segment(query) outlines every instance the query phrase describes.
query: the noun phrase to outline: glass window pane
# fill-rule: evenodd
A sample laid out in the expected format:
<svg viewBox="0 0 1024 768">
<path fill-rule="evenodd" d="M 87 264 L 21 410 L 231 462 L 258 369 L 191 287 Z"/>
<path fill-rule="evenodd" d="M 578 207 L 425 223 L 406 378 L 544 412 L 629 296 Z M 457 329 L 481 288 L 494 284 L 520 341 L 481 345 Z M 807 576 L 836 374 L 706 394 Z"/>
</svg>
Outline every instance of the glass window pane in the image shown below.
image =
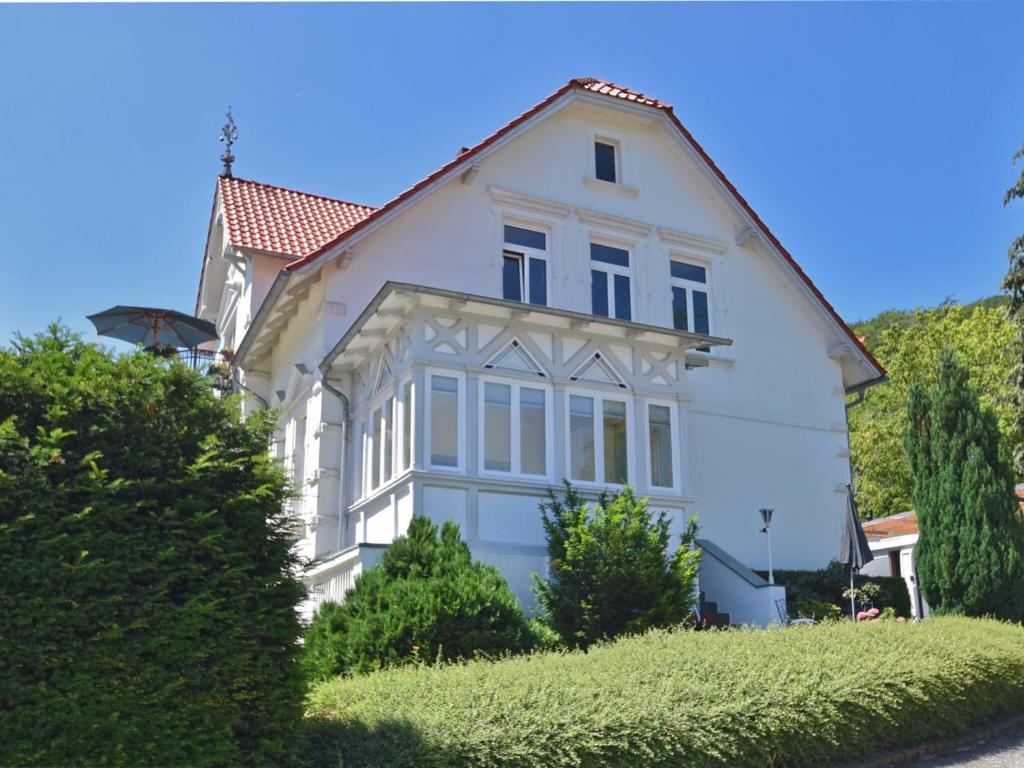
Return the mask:
<svg viewBox="0 0 1024 768">
<path fill-rule="evenodd" d="M 676 286 L 672 286 L 673 312 L 673 327 L 678 330 L 688 330 L 687 310 L 686 299 L 686 289 Z"/>
<path fill-rule="evenodd" d="M 707 293 L 699 291 L 692 291 L 693 310 L 694 320 L 694 331 L 698 333 L 709 334 L 709 321 L 708 298 Z"/>
<path fill-rule="evenodd" d="M 599 270 L 592 270 L 592 314 L 600 316 L 609 317 L 608 304 L 608 288 L 607 273 Z"/>
<path fill-rule="evenodd" d="M 570 430 L 571 478 L 576 480 L 589 481 L 595 481 L 594 403 L 593 398 L 578 396 L 570 396 Z"/>
<path fill-rule="evenodd" d="M 603 142 L 597 141 L 595 144 L 595 174 L 597 179 L 615 183 L 616 180 L 615 146 Z"/>
<path fill-rule="evenodd" d="M 503 285 L 503 298 L 507 300 L 516 301 L 522 301 L 522 257 L 515 255 L 505 254 L 503 260 L 503 273 L 502 277 Z"/>
<path fill-rule="evenodd" d="M 383 480 L 389 480 L 393 475 L 393 427 L 394 397 L 388 399 L 383 408 L 383 430 L 384 434 L 383 449 L 384 453 L 383 460 Z"/>
<path fill-rule="evenodd" d="M 603 401 L 604 482 L 609 483 L 625 484 L 628 479 L 626 425 L 626 406 L 624 402 L 614 401 Z"/>
<path fill-rule="evenodd" d="M 671 276 L 675 278 L 687 280 L 695 282 L 706 283 L 706 270 L 704 267 L 683 262 L 671 261 Z"/>
<path fill-rule="evenodd" d="M 596 243 L 591 243 L 591 256 L 592 260 L 624 267 L 629 267 L 629 252 L 626 250 Z"/>
<path fill-rule="evenodd" d="M 504 225 L 504 239 L 506 243 L 542 250 L 546 250 L 546 233 L 509 225 Z"/>
<path fill-rule="evenodd" d="M 511 386 L 487 382 L 484 388 L 484 467 L 487 470 L 511 472 Z"/>
<path fill-rule="evenodd" d="M 631 315 L 630 280 L 628 276 L 620 275 L 614 275 L 615 304 L 615 318 L 622 320 L 631 320 Z"/>
<path fill-rule="evenodd" d="M 373 412 L 372 421 L 372 440 L 371 447 L 372 453 L 371 488 L 379 487 L 380 481 L 381 455 L 381 435 L 382 431 L 381 414 L 381 410 L 378 409 Z"/>
<path fill-rule="evenodd" d="M 520 391 L 520 454 L 521 472 L 525 474 L 540 475 L 546 474 L 546 431 L 545 394 L 543 390 L 523 387 Z"/>
<path fill-rule="evenodd" d="M 402 469 L 408 469 L 411 465 L 412 435 L 412 418 L 413 402 L 412 391 L 413 387 L 412 382 L 408 382 L 404 385 L 403 404 L 402 458 Z"/>
<path fill-rule="evenodd" d="M 529 303 L 542 306 L 547 306 L 547 293 L 546 260 L 535 258 L 529 258 Z"/>
<path fill-rule="evenodd" d="M 439 466 L 457 467 L 458 462 L 459 405 L 458 400 L 458 381 L 455 377 L 431 376 L 431 433 L 430 437 L 431 455 L 431 464 Z"/>
<path fill-rule="evenodd" d="M 659 487 L 673 487 L 673 467 L 671 433 L 671 421 L 670 410 L 667 406 L 649 405 L 649 431 L 651 470 L 651 485 Z"/>
</svg>

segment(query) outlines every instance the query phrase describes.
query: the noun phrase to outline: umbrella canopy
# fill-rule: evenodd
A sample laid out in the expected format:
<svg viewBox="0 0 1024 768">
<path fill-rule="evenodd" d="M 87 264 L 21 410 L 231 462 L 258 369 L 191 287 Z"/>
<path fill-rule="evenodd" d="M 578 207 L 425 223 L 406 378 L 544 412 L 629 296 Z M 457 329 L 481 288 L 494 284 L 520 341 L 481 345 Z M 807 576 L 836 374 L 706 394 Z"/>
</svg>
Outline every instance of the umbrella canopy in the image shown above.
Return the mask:
<svg viewBox="0 0 1024 768">
<path fill-rule="evenodd" d="M 873 560 L 874 556 L 870 548 L 857 513 L 852 487 L 848 485 L 848 501 L 842 538 L 838 559 L 843 564 L 859 570 L 865 565 Z"/>
<path fill-rule="evenodd" d="M 847 484 L 847 508 L 838 560 L 850 568 L 850 606 L 851 618 L 856 616 L 854 573 L 873 560 L 874 556 L 870 548 L 857 513 L 852 487 Z"/>
<path fill-rule="evenodd" d="M 214 324 L 174 310 L 125 306 L 119 306 L 88 316 L 100 335 L 149 346 L 158 345 L 193 348 L 218 338 Z"/>
</svg>

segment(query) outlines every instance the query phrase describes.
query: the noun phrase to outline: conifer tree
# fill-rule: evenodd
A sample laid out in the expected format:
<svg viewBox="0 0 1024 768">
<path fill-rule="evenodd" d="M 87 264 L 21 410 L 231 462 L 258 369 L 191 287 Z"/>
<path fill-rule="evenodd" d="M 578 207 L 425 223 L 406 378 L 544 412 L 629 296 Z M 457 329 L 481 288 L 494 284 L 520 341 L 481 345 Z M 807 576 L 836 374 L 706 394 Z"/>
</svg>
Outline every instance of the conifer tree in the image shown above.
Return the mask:
<svg viewBox="0 0 1024 768">
<path fill-rule="evenodd" d="M 1024 234 L 1013 242 L 1008 252 L 1009 268 L 1002 285 L 1003 289 L 1009 293 L 1010 301 L 1006 311 L 1015 331 L 1014 341 L 1010 348 L 1013 365 L 1009 379 L 1009 398 L 1012 405 L 1016 423 L 1016 437 L 1014 451 L 1014 461 L 1018 475 L 1024 475 Z M 1004 206 L 1016 199 L 1024 199 L 1024 166 L 1020 175 L 1014 184 L 1004 194 Z M 1024 158 L 1024 145 L 1013 155 L 1014 164 L 1019 159 Z"/>
<path fill-rule="evenodd" d="M 935 612 L 994 616 L 1019 621 L 1024 613 L 1024 532 L 1013 491 L 1013 476 L 1000 451 L 999 434 L 993 412 L 980 406 L 977 392 L 968 384 L 968 371 L 947 349 L 940 359 L 938 385 L 926 391 L 917 384 L 911 389 L 908 406 L 909 427 L 904 444 L 915 481 L 914 502 L 918 515 L 920 535 L 916 549 L 917 573 L 923 595 Z"/>
</svg>

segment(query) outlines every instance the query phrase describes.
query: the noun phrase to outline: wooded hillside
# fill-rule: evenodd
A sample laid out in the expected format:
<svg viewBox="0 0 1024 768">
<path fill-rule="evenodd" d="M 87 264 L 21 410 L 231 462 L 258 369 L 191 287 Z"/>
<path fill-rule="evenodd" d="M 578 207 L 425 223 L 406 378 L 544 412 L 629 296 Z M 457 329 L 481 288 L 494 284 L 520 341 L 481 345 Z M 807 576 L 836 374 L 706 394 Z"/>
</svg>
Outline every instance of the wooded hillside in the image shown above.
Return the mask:
<svg viewBox="0 0 1024 768">
<path fill-rule="evenodd" d="M 1012 329 L 1006 317 L 1007 296 L 995 296 L 962 306 L 950 300 L 935 308 L 885 311 L 871 319 L 853 324 L 853 330 L 860 335 L 888 372 L 889 381 L 868 390 L 864 402 L 849 411 L 850 440 L 859 511 L 865 520 L 904 512 L 912 508 L 913 481 L 902 443 L 907 421 L 907 398 L 910 385 L 916 381 L 927 386 L 935 383 L 941 350 L 948 346 L 969 369 L 971 384 L 979 390 L 982 404 L 995 410 L 1002 435 L 1007 439 L 1013 432 L 1013 418 L 1005 394 L 1011 361 L 1007 349 L 1012 339 Z"/>
</svg>

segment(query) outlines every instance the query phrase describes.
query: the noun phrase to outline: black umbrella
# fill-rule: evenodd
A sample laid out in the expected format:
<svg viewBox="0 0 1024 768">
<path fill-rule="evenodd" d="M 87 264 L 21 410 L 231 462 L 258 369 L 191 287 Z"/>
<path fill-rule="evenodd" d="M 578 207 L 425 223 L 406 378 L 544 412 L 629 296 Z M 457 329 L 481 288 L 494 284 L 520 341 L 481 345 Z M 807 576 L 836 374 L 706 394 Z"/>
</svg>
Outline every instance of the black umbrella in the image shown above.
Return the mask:
<svg viewBox="0 0 1024 768">
<path fill-rule="evenodd" d="M 215 324 L 174 310 L 123 306 L 118 305 L 106 311 L 87 316 L 97 329 L 97 334 L 147 346 L 161 345 L 175 347 L 195 348 L 201 344 L 218 339 Z"/>
<path fill-rule="evenodd" d="M 854 591 L 854 573 L 873 560 L 874 556 L 871 550 L 857 513 L 852 487 L 847 484 L 848 498 L 847 508 L 838 561 L 850 568 L 851 616 L 856 617 Z"/>
</svg>

